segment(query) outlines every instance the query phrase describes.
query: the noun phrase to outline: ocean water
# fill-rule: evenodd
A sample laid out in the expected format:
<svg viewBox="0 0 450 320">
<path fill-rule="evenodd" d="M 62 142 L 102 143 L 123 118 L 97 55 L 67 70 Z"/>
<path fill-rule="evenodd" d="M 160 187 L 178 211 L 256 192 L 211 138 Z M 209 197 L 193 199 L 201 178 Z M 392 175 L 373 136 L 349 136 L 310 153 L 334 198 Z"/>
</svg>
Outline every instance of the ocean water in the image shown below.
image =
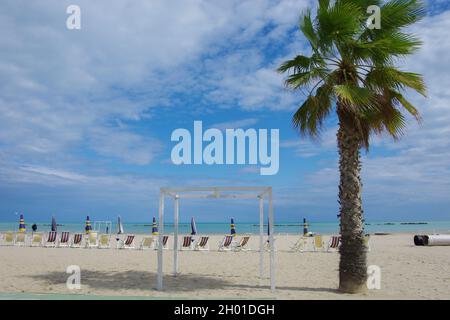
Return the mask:
<svg viewBox="0 0 450 320">
<path fill-rule="evenodd" d="M 450 233 L 450 221 L 426 221 L 424 222 L 416 222 L 413 224 L 407 224 L 407 222 L 368 222 L 365 227 L 365 231 L 369 233 L 381 232 L 392 233 Z M 230 232 L 230 223 L 206 223 L 196 222 L 198 234 L 226 234 Z M 339 231 L 339 224 L 330 222 L 308 222 L 309 226 L 309 231 L 321 234 L 337 234 Z M 301 223 L 278 222 L 274 226 L 274 233 L 283 234 L 298 234 L 303 233 L 303 227 Z M 125 233 L 144 234 L 150 234 L 152 229 L 151 222 L 146 223 L 123 223 Z M 235 221 L 237 234 L 259 234 L 259 226 L 258 222 L 250 223 L 239 223 L 239 221 Z M 58 226 L 58 231 L 84 232 L 84 223 L 66 223 L 60 222 Z M 0 222 L 0 231 L 18 231 L 18 222 Z M 191 232 L 190 223 L 179 223 L 179 233 L 183 234 L 187 234 Z M 38 227 L 38 232 L 45 232 L 50 231 L 50 223 L 36 223 Z M 168 224 L 165 224 L 165 233 L 169 233 L 173 232 L 173 224 Z M 117 223 L 112 223 L 109 233 L 117 233 Z M 27 231 L 31 233 L 31 223 L 26 223 Z M 101 232 L 106 232 L 104 224 L 99 230 Z M 267 225 L 264 225 L 264 232 L 267 233 Z M 91 221 L 93 229 L 95 225 L 95 221 Z"/>
</svg>

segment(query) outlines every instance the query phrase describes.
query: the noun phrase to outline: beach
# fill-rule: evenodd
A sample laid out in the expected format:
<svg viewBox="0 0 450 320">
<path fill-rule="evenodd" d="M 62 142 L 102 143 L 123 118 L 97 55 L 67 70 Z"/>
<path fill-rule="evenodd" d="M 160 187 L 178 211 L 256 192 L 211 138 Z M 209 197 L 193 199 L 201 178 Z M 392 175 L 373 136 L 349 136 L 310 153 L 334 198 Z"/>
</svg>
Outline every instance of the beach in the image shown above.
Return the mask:
<svg viewBox="0 0 450 320">
<path fill-rule="evenodd" d="M 261 287 L 259 283 L 259 267 L 258 236 L 252 235 L 249 245 L 252 250 L 243 252 L 217 252 L 217 246 L 222 237 L 217 235 L 211 236 L 210 242 L 211 250 L 203 252 L 193 251 L 181 251 L 179 255 L 179 276 L 171 276 L 173 256 L 173 250 L 164 250 L 164 291 L 156 291 L 157 250 L 137 250 L 23 247 L 0 246 L 0 294 L 48 294 L 60 297 L 71 294 L 97 296 L 196 299 L 254 298 L 259 299 L 273 298 L 278 299 L 450 299 L 450 246 L 432 247 L 421 247 L 413 245 L 413 234 L 393 234 L 380 236 L 372 235 L 370 242 L 371 249 L 368 253 L 368 264 L 380 266 L 381 272 L 381 290 L 370 290 L 365 294 L 350 295 L 337 292 L 339 255 L 335 252 L 288 252 L 289 248 L 299 237 L 292 235 L 277 235 L 275 259 L 276 265 L 276 293 L 269 291 L 269 253 L 265 254 L 265 278 Z M 70 265 L 78 265 L 81 270 L 81 290 L 69 290 L 66 285 L 67 275 L 66 268 Z"/>
</svg>

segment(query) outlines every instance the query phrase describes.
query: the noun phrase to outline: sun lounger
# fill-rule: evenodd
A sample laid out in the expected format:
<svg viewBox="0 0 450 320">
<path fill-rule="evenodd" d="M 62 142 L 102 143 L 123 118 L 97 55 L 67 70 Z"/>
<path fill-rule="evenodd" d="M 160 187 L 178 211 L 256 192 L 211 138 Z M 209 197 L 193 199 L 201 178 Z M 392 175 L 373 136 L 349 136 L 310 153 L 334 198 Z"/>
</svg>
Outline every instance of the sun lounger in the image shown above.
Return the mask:
<svg viewBox="0 0 450 320">
<path fill-rule="evenodd" d="M 134 243 L 135 235 L 127 235 L 123 241 L 120 241 L 119 248 L 120 249 L 134 249 L 135 247 Z"/>
<path fill-rule="evenodd" d="M 184 236 L 181 245 L 180 250 L 193 250 L 193 244 L 192 237 L 190 236 Z"/>
<path fill-rule="evenodd" d="M 15 237 L 14 236 L 14 232 L 10 231 L 3 233 L 3 245 L 10 245 L 10 246 L 14 245 L 14 241 Z"/>
<path fill-rule="evenodd" d="M 79 233 L 75 234 L 74 233 L 71 245 L 72 248 L 78 248 L 82 247 L 83 234 Z"/>
<path fill-rule="evenodd" d="M 65 231 L 66 232 L 62 232 L 59 240 L 58 247 L 69 247 L 70 233 Z"/>
<path fill-rule="evenodd" d="M 296 251 L 302 252 L 306 251 L 306 250 L 308 246 L 308 238 L 303 236 L 299 238 L 291 247 L 291 251 L 298 252 Z"/>
<path fill-rule="evenodd" d="M 155 241 L 153 237 L 144 237 L 142 240 L 139 248 L 142 250 L 147 249 L 153 249 L 155 245 Z"/>
<path fill-rule="evenodd" d="M 251 249 L 248 246 L 248 244 L 250 237 L 251 236 L 245 236 L 241 238 L 239 242 L 235 243 L 232 247 L 234 251 L 247 251 Z"/>
<path fill-rule="evenodd" d="M 109 248 L 110 248 L 110 235 L 106 234 L 101 234 L 99 238 L 99 243 L 98 248 L 102 249 Z"/>
<path fill-rule="evenodd" d="M 42 246 L 43 244 L 43 234 L 41 233 L 34 233 L 33 232 L 31 241 L 30 246 Z"/>
<path fill-rule="evenodd" d="M 315 252 L 319 251 L 323 251 L 325 249 L 324 244 L 324 243 L 323 239 L 321 235 L 315 235 L 314 238 L 313 242 L 314 246 L 313 247 Z"/>
<path fill-rule="evenodd" d="M 338 251 L 340 245 L 341 237 L 339 236 L 331 236 L 330 240 L 329 240 L 327 248 L 327 252 L 329 252 L 331 250 Z"/>
<path fill-rule="evenodd" d="M 26 242 L 26 234 L 24 233 L 19 233 L 21 232 L 17 233 L 16 234 L 14 242 L 14 245 L 17 246 L 25 246 Z"/>
<path fill-rule="evenodd" d="M 169 236 L 167 235 L 165 235 L 162 237 L 163 249 L 168 249 L 168 242 Z M 155 245 L 155 250 L 158 250 L 159 245 L 157 241 Z"/>
<path fill-rule="evenodd" d="M 195 242 L 195 246 L 194 250 L 201 251 L 209 251 L 209 246 L 208 242 L 209 238 L 208 236 L 202 236 L 199 240 Z"/>
<path fill-rule="evenodd" d="M 163 249 L 169 249 L 168 245 L 168 241 L 169 237 L 168 235 L 164 235 L 163 237 L 162 235 L 162 239 Z M 157 237 L 155 243 L 155 250 L 158 250 L 159 246 L 159 237 Z"/>
<path fill-rule="evenodd" d="M 220 243 L 219 241 L 219 246 L 218 251 L 231 251 L 232 249 L 233 240 L 233 236 L 229 235 L 226 235 Z"/>
<path fill-rule="evenodd" d="M 264 250 L 266 251 L 270 251 L 271 248 L 270 245 L 269 239 L 267 239 L 264 244 Z M 275 246 L 276 238 L 273 238 L 274 247 L 275 251 L 277 251 Z M 259 249 L 258 250 L 259 252 Z"/>
<path fill-rule="evenodd" d="M 47 239 L 44 245 L 46 247 L 54 247 L 56 246 L 57 238 L 57 232 L 55 231 L 49 231 Z"/>
<path fill-rule="evenodd" d="M 92 232 L 88 234 L 88 237 L 86 241 L 86 247 L 89 248 L 97 248 L 98 246 L 98 233 L 96 232 Z"/>
</svg>

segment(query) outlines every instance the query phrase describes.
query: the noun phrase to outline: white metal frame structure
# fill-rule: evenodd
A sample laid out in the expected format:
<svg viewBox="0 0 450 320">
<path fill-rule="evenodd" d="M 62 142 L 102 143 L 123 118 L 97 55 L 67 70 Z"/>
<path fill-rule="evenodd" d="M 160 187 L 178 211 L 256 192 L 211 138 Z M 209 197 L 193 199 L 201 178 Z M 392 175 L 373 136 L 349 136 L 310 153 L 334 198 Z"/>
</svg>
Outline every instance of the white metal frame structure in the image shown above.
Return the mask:
<svg viewBox="0 0 450 320">
<path fill-rule="evenodd" d="M 260 232 L 259 251 L 260 257 L 259 261 L 260 285 L 262 285 L 264 270 L 263 263 L 264 265 L 264 200 L 268 200 L 268 208 L 270 235 L 269 234 L 270 272 L 270 288 L 273 293 L 275 290 L 275 266 L 273 229 L 274 223 L 274 219 L 272 197 L 272 187 L 194 187 L 190 188 L 160 188 L 159 216 L 159 234 L 158 249 L 157 290 L 163 290 L 163 243 L 162 239 L 164 235 L 164 213 L 165 197 L 170 197 L 174 199 L 174 228 L 173 251 L 174 256 L 173 271 L 174 276 L 178 276 L 178 233 L 179 203 L 180 199 L 201 199 L 199 198 L 212 199 L 226 198 L 233 199 L 259 199 Z"/>
<path fill-rule="evenodd" d="M 101 232 L 103 232 L 102 231 L 104 227 L 105 233 L 111 234 L 112 230 L 112 222 L 110 221 L 94 221 L 94 226 L 92 231 Z M 108 230 L 108 232 L 105 231 Z"/>
</svg>

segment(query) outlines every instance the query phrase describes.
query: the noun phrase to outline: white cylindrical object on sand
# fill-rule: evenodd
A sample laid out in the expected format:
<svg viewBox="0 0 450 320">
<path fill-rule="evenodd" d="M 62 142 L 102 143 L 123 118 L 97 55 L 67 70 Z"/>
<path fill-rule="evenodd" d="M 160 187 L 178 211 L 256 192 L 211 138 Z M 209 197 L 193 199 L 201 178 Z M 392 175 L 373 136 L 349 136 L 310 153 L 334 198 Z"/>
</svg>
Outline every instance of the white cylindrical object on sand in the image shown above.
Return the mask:
<svg viewBox="0 0 450 320">
<path fill-rule="evenodd" d="M 425 245 L 432 246 L 450 246 L 450 235 L 427 235 L 425 238 Z"/>
</svg>

